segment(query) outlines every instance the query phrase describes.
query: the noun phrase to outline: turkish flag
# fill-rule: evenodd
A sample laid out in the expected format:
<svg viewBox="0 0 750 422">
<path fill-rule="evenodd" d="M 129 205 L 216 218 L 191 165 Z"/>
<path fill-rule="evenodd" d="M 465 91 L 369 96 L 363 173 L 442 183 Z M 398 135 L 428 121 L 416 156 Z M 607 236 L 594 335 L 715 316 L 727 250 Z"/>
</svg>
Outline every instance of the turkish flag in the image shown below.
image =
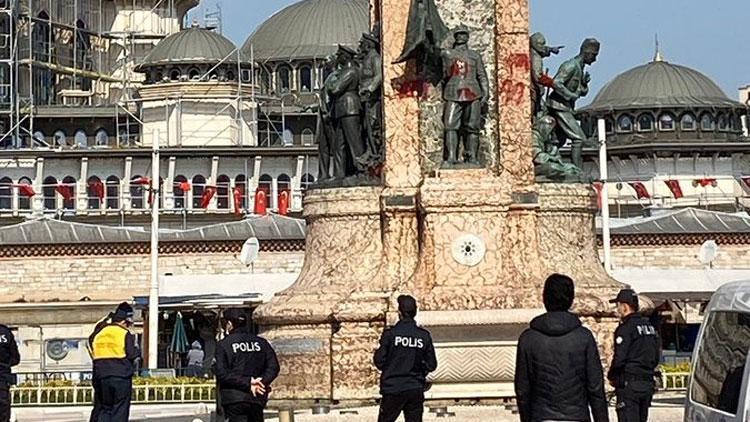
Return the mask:
<svg viewBox="0 0 750 422">
<path fill-rule="evenodd" d="M 89 182 L 89 189 L 92 195 L 97 198 L 103 198 L 105 193 L 105 191 L 104 184 L 100 181 L 97 180 Z"/>
<path fill-rule="evenodd" d="M 179 189 L 183 191 L 183 193 L 187 193 L 191 188 L 191 186 L 189 182 L 180 182 L 176 185 L 180 188 Z"/>
<path fill-rule="evenodd" d="M 147 177 L 138 177 L 132 181 L 132 184 L 143 185 L 150 185 L 151 181 L 151 179 Z"/>
<path fill-rule="evenodd" d="M 242 213 L 243 207 L 242 200 L 243 192 L 243 188 L 238 186 L 233 189 L 234 209 L 234 213 L 239 217 Z"/>
<path fill-rule="evenodd" d="M 750 194 L 750 176 L 740 176 L 739 180 L 740 184 L 744 191 Z"/>
<path fill-rule="evenodd" d="M 18 188 L 19 193 L 24 196 L 30 198 L 34 196 L 36 194 L 32 186 L 27 184 L 20 184 L 15 186 L 19 187 Z"/>
<path fill-rule="evenodd" d="M 74 199 L 74 192 L 72 187 L 68 184 L 62 184 L 62 183 L 57 185 L 55 189 L 57 193 L 58 193 L 62 196 L 65 201 L 68 201 Z"/>
<path fill-rule="evenodd" d="M 254 214 L 259 215 L 265 215 L 267 210 L 267 197 L 266 193 L 262 188 L 258 188 L 255 195 L 255 199 Z"/>
<path fill-rule="evenodd" d="M 211 200 L 215 194 L 216 192 L 216 187 L 212 186 L 206 186 L 206 187 L 201 197 L 201 200 L 200 207 L 206 209 L 209 205 Z"/>
<path fill-rule="evenodd" d="M 602 195 L 603 183 L 601 182 L 593 182 L 592 185 L 595 190 L 596 190 L 597 194 L 597 204 L 599 209 L 603 208 L 602 207 Z"/>
<path fill-rule="evenodd" d="M 717 180 L 714 178 L 705 178 L 701 179 L 696 179 L 693 181 L 693 185 L 696 186 L 700 185 L 702 187 L 712 186 L 715 187 L 717 186 Z"/>
<path fill-rule="evenodd" d="M 639 199 L 647 199 L 651 198 L 650 194 L 645 186 L 642 182 L 630 182 L 629 185 L 634 189 L 636 193 L 636 197 Z"/>
<path fill-rule="evenodd" d="M 675 199 L 679 199 L 683 197 L 684 196 L 679 182 L 678 180 L 665 180 L 665 183 L 668 187 L 672 193 Z"/>
<path fill-rule="evenodd" d="M 279 194 L 278 214 L 282 215 L 286 215 L 288 214 L 289 202 L 289 192 L 285 190 Z"/>
</svg>

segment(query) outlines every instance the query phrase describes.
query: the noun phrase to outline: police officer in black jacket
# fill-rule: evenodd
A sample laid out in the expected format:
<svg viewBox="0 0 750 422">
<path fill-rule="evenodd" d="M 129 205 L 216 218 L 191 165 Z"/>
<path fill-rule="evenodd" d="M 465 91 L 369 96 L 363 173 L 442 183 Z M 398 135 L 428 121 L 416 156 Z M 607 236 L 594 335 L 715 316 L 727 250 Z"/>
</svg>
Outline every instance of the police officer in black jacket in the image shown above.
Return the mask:
<svg viewBox="0 0 750 422">
<path fill-rule="evenodd" d="M 615 333 L 615 351 L 612 363 L 607 377 L 611 385 L 616 388 L 617 400 L 617 414 L 619 422 L 646 422 L 648 418 L 648 412 L 655 389 L 655 372 L 660 360 L 660 339 L 654 327 L 648 319 L 638 313 L 639 309 L 639 300 L 636 292 L 630 289 L 625 289 L 620 291 L 616 298 L 609 302 L 617 304 L 621 322 Z"/>
<path fill-rule="evenodd" d="M 16 342 L 13 334 L 7 326 L 0 324 L 0 422 L 9 422 L 11 415 L 11 399 L 9 390 L 11 385 L 15 385 L 15 377 L 11 372 L 11 367 L 18 365 L 20 361 L 20 356 Z"/>
<path fill-rule="evenodd" d="M 271 388 L 271 384 L 279 374 L 279 365 L 276 354 L 268 341 L 251 333 L 247 326 L 247 315 L 242 309 L 228 309 L 224 314 L 228 335 L 218 343 L 216 353 L 216 361 L 215 372 L 219 388 L 220 401 L 223 408 L 225 417 L 228 422 L 260 422 L 264 420 L 263 411 L 266 405 Z"/>
<path fill-rule="evenodd" d="M 410 296 L 403 295 L 398 297 L 398 308 L 400 321 L 392 328 L 385 331 L 380 340 L 380 345 L 374 356 L 375 366 L 382 371 L 380 383 L 381 402 L 378 422 L 395 422 L 402 411 L 406 422 L 422 422 L 426 376 L 437 368 L 437 361 L 431 335 L 427 330 L 418 327 L 414 319 L 417 313 L 416 300 Z"/>
</svg>

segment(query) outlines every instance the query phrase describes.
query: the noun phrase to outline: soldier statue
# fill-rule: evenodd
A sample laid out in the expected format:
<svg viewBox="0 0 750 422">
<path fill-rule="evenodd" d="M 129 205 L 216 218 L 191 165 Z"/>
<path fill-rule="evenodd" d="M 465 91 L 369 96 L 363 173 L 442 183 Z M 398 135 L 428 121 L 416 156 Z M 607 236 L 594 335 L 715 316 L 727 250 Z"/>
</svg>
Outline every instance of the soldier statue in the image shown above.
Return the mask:
<svg viewBox="0 0 750 422">
<path fill-rule="evenodd" d="M 556 123 L 554 119 L 547 115 L 541 115 L 536 121 L 532 131 L 532 136 L 533 160 L 535 167 L 535 174 L 539 177 L 544 177 L 552 181 L 562 181 L 580 177 L 581 173 L 579 169 L 572 164 L 564 162 L 556 145 L 551 145 L 552 136 Z"/>
<path fill-rule="evenodd" d="M 336 56 L 331 56 L 326 59 L 325 68 L 329 73 L 324 82 L 323 88 L 318 92 L 318 111 L 317 128 L 316 133 L 317 137 L 319 161 L 318 183 L 324 182 L 333 178 L 331 170 L 331 161 L 334 154 L 333 148 L 335 144 L 335 129 L 333 124 L 332 109 L 333 105 L 329 93 L 329 88 L 337 78 L 337 73 L 334 72 L 336 65 Z"/>
<path fill-rule="evenodd" d="M 360 43 L 360 51 L 362 56 L 360 68 L 360 86 L 359 93 L 364 109 L 364 125 L 368 157 L 371 164 L 382 161 L 383 149 L 383 144 L 381 128 L 381 112 L 383 76 L 382 71 L 382 61 L 379 51 L 380 43 L 378 35 L 374 33 L 363 33 Z"/>
<path fill-rule="evenodd" d="M 569 138 L 572 142 L 571 151 L 572 162 L 578 169 L 582 169 L 582 151 L 584 142 L 587 138 L 580 124 L 575 118 L 575 104 L 578 99 L 587 95 L 589 91 L 589 85 L 591 78 L 589 73 L 585 71 L 585 66 L 593 64 L 597 59 L 600 49 L 600 43 L 596 39 L 588 38 L 582 44 L 579 55 L 563 63 L 554 78 L 554 89 L 547 102 L 548 114 L 556 120 L 555 130 L 558 143 L 558 147 L 562 147 Z"/>
<path fill-rule="evenodd" d="M 459 140 L 463 139 L 464 162 L 468 164 L 479 164 L 478 157 L 479 142 L 483 118 L 482 114 L 489 98 L 489 82 L 481 55 L 477 52 L 468 48 L 469 32 L 467 26 L 461 25 L 453 30 L 454 40 L 453 48 L 441 50 L 444 81 L 443 97 L 445 104 L 443 120 L 445 133 L 444 142 L 444 162 L 449 165 L 456 165 L 459 161 Z"/>
<path fill-rule="evenodd" d="M 361 102 L 359 92 L 360 73 L 355 61 L 356 51 L 346 46 L 340 45 L 336 54 L 337 62 L 337 69 L 330 77 L 329 83 L 325 87 L 333 105 L 332 116 L 335 133 L 335 140 L 333 150 L 333 174 L 336 179 L 343 179 L 348 176 L 361 175 L 367 171 L 367 160 L 364 140 L 362 136 L 361 113 Z"/>
<path fill-rule="evenodd" d="M 547 76 L 544 67 L 544 58 L 549 57 L 553 54 L 557 55 L 564 46 L 549 47 L 543 33 L 537 32 L 530 36 L 530 50 L 531 72 L 532 86 L 531 84 L 532 98 L 532 115 L 534 119 L 541 114 L 545 109 L 544 104 L 544 96 L 546 88 L 553 88 L 553 80 Z"/>
</svg>

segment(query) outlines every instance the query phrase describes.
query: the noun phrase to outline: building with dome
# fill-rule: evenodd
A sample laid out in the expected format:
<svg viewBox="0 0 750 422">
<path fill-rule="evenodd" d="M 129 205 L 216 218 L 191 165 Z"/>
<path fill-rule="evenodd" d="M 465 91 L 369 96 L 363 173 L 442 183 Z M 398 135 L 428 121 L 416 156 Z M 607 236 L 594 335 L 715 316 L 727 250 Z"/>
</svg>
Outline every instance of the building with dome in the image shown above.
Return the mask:
<svg viewBox="0 0 750 422">
<path fill-rule="evenodd" d="M 745 210 L 750 204 L 748 199 L 750 168 L 750 157 L 747 153 L 750 142 L 743 127 L 748 111 L 748 105 L 731 99 L 707 76 L 693 69 L 665 61 L 658 53 L 655 60 L 622 73 L 605 85 L 591 102 L 580 110 L 580 118 L 594 136 L 597 119 L 605 118 L 607 134 L 609 180 L 615 183 L 616 189 L 610 189 L 610 204 L 612 215 L 618 217 L 641 216 L 653 209 L 691 206 L 732 212 Z M 585 170 L 594 179 L 598 178 L 598 151 L 591 150 Z"/>
</svg>

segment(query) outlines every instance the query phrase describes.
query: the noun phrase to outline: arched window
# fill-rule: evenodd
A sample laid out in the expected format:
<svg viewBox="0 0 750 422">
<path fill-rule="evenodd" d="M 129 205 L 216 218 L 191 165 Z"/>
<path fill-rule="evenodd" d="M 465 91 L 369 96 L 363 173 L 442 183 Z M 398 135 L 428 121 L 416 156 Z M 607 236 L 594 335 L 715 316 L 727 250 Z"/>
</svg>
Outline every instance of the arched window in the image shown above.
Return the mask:
<svg viewBox="0 0 750 422">
<path fill-rule="evenodd" d="M 21 210 L 31 210 L 31 198 L 23 194 L 22 195 L 19 190 L 18 201 L 18 208 Z M 21 185 L 32 186 L 32 180 L 27 177 L 22 177 L 17 184 Z"/>
<path fill-rule="evenodd" d="M 291 68 L 286 65 L 280 65 L 277 70 L 277 93 L 286 93 L 290 92 L 291 82 Z"/>
<path fill-rule="evenodd" d="M 232 71 L 230 70 L 225 73 L 225 79 L 228 81 L 234 81 L 235 79 L 235 73 Z"/>
<path fill-rule="evenodd" d="M 301 179 L 301 188 L 303 192 L 307 190 L 314 184 L 315 180 L 314 176 L 308 173 L 304 175 L 303 175 Z"/>
<path fill-rule="evenodd" d="M 105 146 L 109 145 L 109 136 L 106 130 L 102 128 L 102 129 L 97 130 L 95 137 L 95 141 L 97 146 Z"/>
<path fill-rule="evenodd" d="M 8 177 L 4 177 L 0 179 L 0 210 L 12 210 L 13 186 L 13 181 Z"/>
<path fill-rule="evenodd" d="M 728 119 L 726 115 L 721 114 L 718 118 L 718 129 L 721 131 L 727 131 L 729 128 Z"/>
<path fill-rule="evenodd" d="M 216 189 L 217 205 L 218 209 L 229 209 L 230 199 L 230 186 L 231 182 L 230 178 L 226 175 L 221 175 L 217 178 Z"/>
<path fill-rule="evenodd" d="M 302 144 L 306 146 L 310 146 L 314 144 L 315 139 L 315 135 L 313 130 L 309 128 L 306 128 L 302 131 L 301 136 Z"/>
<path fill-rule="evenodd" d="M 56 197 L 57 181 L 55 177 L 49 176 L 43 180 L 42 192 L 43 196 L 43 203 L 44 209 L 49 210 L 57 210 L 57 201 Z"/>
<path fill-rule="evenodd" d="M 271 192 L 272 178 L 269 174 L 264 174 L 260 176 L 258 186 L 258 190 L 261 190 L 265 192 L 267 198 L 269 197 Z"/>
<path fill-rule="evenodd" d="M 69 199 L 63 199 L 63 209 L 68 210 L 76 210 L 76 179 L 71 176 L 66 176 L 62 182 L 62 189 L 65 189 Z"/>
<path fill-rule="evenodd" d="M 613 120 L 609 118 L 606 118 L 605 121 L 605 133 L 608 134 L 613 134 L 614 132 L 614 127 Z"/>
<path fill-rule="evenodd" d="M 191 81 L 193 81 L 197 80 L 201 78 L 201 71 L 197 68 L 191 68 L 188 73 L 188 76 Z"/>
<path fill-rule="evenodd" d="M 704 131 L 714 131 L 715 129 L 715 120 L 711 114 L 707 113 L 706 113 L 701 116 L 701 129 Z"/>
<path fill-rule="evenodd" d="M 663 113 L 659 118 L 659 130 L 664 131 L 674 131 L 675 129 L 674 116 L 669 113 Z"/>
<path fill-rule="evenodd" d="M 177 209 L 181 209 L 186 208 L 186 196 L 190 189 L 189 183 L 187 178 L 183 175 L 179 175 L 175 177 L 173 186 L 174 206 Z"/>
<path fill-rule="evenodd" d="M 204 195 L 206 184 L 206 178 L 201 175 L 195 175 L 192 180 L 192 205 L 193 209 L 200 209 L 203 193 Z"/>
<path fill-rule="evenodd" d="M 648 132 L 654 130 L 654 118 L 651 114 L 647 113 L 642 113 L 638 118 L 638 132 Z"/>
<path fill-rule="evenodd" d="M 144 195 L 146 191 L 143 184 L 136 182 L 143 177 L 139 175 L 136 175 L 131 178 L 129 189 L 130 194 L 131 198 L 131 209 L 144 209 Z"/>
<path fill-rule="evenodd" d="M 74 136 L 74 144 L 76 148 L 80 148 L 82 149 L 87 147 L 87 136 L 84 130 L 80 129 L 78 130 L 77 130 Z"/>
<path fill-rule="evenodd" d="M 246 175 L 239 175 L 235 177 L 235 189 L 239 190 L 240 194 L 241 200 L 240 204 L 235 204 L 235 207 L 239 206 L 239 208 L 244 209 L 248 209 L 248 203 L 247 199 L 248 197 Z"/>
<path fill-rule="evenodd" d="M 617 124 L 617 131 L 623 133 L 633 132 L 633 123 L 632 118 L 628 115 L 623 115 L 618 118 Z"/>
<path fill-rule="evenodd" d="M 170 81 L 175 82 L 179 81 L 180 79 L 181 73 L 179 69 L 178 68 L 174 68 L 170 70 L 169 77 Z"/>
<path fill-rule="evenodd" d="M 56 130 L 58 131 L 55 131 L 53 136 L 54 142 L 54 146 L 61 147 L 62 147 L 66 146 L 67 138 L 65 132 L 61 130 Z"/>
<path fill-rule="evenodd" d="M 46 146 L 46 141 L 44 133 L 40 131 L 35 131 L 32 137 L 33 141 L 32 146 Z"/>
<path fill-rule="evenodd" d="M 680 126 L 681 124 L 681 130 L 684 131 L 695 131 L 696 129 L 696 122 L 695 117 L 692 113 L 687 113 L 682 116 Z"/>
<path fill-rule="evenodd" d="M 283 133 L 283 137 L 282 142 L 284 146 L 290 146 L 294 144 L 294 136 L 292 131 L 288 128 L 286 128 Z"/>
<path fill-rule="evenodd" d="M 299 83 L 301 92 L 311 92 L 313 87 L 312 68 L 308 65 L 303 65 L 299 70 L 299 75 L 300 81 Z"/>
<path fill-rule="evenodd" d="M 267 70 L 263 65 L 258 72 L 258 81 L 260 85 L 261 92 L 266 93 L 270 93 L 272 86 L 272 81 L 271 74 L 268 69 Z"/>
<path fill-rule="evenodd" d="M 88 209 L 100 209 L 103 200 L 105 195 L 105 189 L 104 185 L 101 180 L 97 176 L 93 176 L 88 179 L 87 183 L 87 187 Z"/>
<path fill-rule="evenodd" d="M 107 178 L 106 183 L 106 207 L 109 209 L 120 209 L 120 179 L 116 176 L 112 175 Z"/>
</svg>

